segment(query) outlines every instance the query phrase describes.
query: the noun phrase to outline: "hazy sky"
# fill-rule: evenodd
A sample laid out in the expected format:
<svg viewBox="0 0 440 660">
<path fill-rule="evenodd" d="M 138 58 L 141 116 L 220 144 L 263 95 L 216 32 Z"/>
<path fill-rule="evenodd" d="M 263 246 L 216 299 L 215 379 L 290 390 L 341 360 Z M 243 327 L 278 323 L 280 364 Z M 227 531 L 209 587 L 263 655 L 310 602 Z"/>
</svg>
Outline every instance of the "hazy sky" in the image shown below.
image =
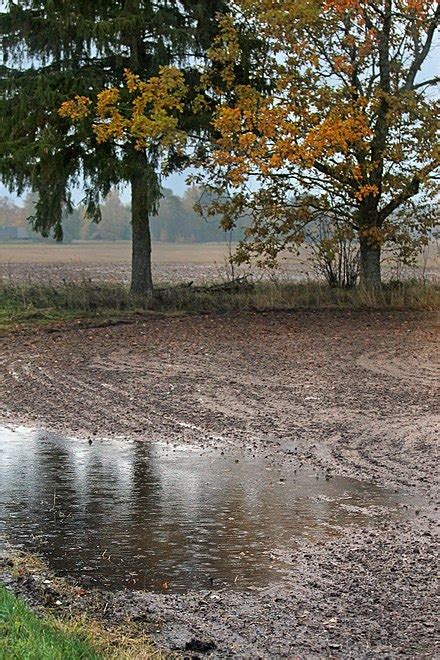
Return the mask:
<svg viewBox="0 0 440 660">
<path fill-rule="evenodd" d="M 176 194 L 182 196 L 184 193 L 187 186 L 185 182 L 186 174 L 175 174 L 171 176 L 163 179 L 163 186 L 167 188 L 171 188 Z M 0 183 L 0 197 L 7 197 L 15 202 L 20 202 L 21 200 L 15 194 L 11 193 Z M 120 195 L 125 202 L 128 202 L 130 197 L 128 188 Z M 81 197 L 81 193 L 79 190 L 78 193 L 75 197 L 76 201 L 80 201 Z"/>
</svg>

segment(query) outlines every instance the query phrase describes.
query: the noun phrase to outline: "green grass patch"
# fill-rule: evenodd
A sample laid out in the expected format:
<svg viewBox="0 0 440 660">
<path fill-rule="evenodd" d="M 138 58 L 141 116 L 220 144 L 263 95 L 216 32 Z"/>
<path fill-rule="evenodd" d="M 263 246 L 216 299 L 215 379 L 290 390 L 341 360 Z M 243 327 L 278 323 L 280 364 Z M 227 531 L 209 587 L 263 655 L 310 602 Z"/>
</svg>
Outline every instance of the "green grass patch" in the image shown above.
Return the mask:
<svg viewBox="0 0 440 660">
<path fill-rule="evenodd" d="M 152 301 L 133 294 L 122 284 L 69 283 L 57 286 L 34 284 L 19 285 L 9 284 L 0 285 L 0 329 L 7 330 L 23 326 L 67 321 L 75 319 L 105 319 L 148 314 L 152 311 L 167 313 L 180 312 L 226 312 L 246 310 L 339 309 L 438 309 L 440 305 L 440 285 L 436 283 L 421 283 L 417 281 L 386 283 L 380 291 L 370 292 L 360 288 L 348 289 L 331 288 L 323 284 L 311 281 L 298 283 L 287 282 L 227 283 L 204 287 L 180 286 L 158 288 Z"/>
<path fill-rule="evenodd" d="M 82 613 L 73 617 L 71 612 L 60 613 L 60 618 L 45 614 L 37 615 L 21 600 L 0 585 L 0 660 L 157 660 L 162 660 L 166 656 L 159 650 L 154 648 L 142 629 L 127 620 L 114 625 L 110 628 Z M 33 574 L 39 565 L 31 555 L 21 560 L 14 559 L 15 566 L 25 572 L 31 567 Z"/>
<path fill-rule="evenodd" d="M 73 632 L 69 630 L 68 626 L 53 619 L 45 618 L 40 618 L 35 614 L 22 602 L 0 585 L 0 660 L 97 660 L 105 657 L 92 644 L 86 632 Z"/>
</svg>

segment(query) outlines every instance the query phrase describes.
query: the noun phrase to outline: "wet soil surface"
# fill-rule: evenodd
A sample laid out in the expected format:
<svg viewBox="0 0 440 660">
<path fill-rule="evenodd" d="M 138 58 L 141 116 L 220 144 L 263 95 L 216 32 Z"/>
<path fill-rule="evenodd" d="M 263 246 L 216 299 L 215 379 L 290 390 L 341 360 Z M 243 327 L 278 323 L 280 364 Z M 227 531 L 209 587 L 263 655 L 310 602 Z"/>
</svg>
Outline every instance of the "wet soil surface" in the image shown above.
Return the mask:
<svg viewBox="0 0 440 660">
<path fill-rule="evenodd" d="M 293 469 L 310 469 L 370 481 L 423 501 L 409 519 L 390 519 L 348 530 L 333 539 L 302 540 L 282 558 L 291 567 L 288 578 L 273 586 L 240 590 L 208 588 L 183 594 L 129 592 L 86 594 L 80 602 L 109 619 L 130 616 L 153 634 L 160 644 L 190 656 L 237 657 L 394 657 L 398 655 L 433 658 L 436 654 L 434 625 L 438 617 L 438 603 L 435 599 L 435 578 L 439 412 L 438 383 L 439 327 L 436 315 L 428 313 L 305 312 L 162 318 L 107 328 L 72 328 L 53 332 L 24 333 L 2 337 L 1 405 L 3 423 L 25 423 L 91 439 L 112 434 L 136 440 L 155 440 L 253 453 L 275 470 L 289 463 Z M 39 592 L 32 577 L 28 587 L 21 585 L 23 593 Z M 18 584 L 5 568 L 5 579 Z"/>
</svg>

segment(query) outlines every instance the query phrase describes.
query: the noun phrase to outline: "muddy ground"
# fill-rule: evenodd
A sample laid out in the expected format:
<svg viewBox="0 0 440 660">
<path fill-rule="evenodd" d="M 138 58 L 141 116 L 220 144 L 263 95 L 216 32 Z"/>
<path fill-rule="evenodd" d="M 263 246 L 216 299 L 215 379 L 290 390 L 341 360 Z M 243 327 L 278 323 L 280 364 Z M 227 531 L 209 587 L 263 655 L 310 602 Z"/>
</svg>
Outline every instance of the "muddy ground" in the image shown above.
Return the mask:
<svg viewBox="0 0 440 660">
<path fill-rule="evenodd" d="M 1 336 L 0 416 L 5 423 L 23 423 L 87 437 L 112 435 L 161 439 L 255 450 L 274 463 L 290 462 L 368 480 L 409 493 L 409 521 L 383 523 L 318 544 L 301 544 L 291 552 L 291 578 L 281 587 L 241 592 L 224 590 L 183 595 L 129 593 L 84 595 L 80 603 L 109 621 L 129 616 L 151 633 L 162 647 L 177 650 L 188 656 L 260 658 L 272 657 L 436 657 L 435 626 L 439 612 L 435 591 L 438 487 L 439 392 L 438 388 L 439 322 L 435 313 L 322 311 L 310 312 L 164 317 L 100 328 L 72 326 Z M 2 574 L 26 595 L 38 594 L 37 578 L 11 579 L 6 565 Z"/>
</svg>

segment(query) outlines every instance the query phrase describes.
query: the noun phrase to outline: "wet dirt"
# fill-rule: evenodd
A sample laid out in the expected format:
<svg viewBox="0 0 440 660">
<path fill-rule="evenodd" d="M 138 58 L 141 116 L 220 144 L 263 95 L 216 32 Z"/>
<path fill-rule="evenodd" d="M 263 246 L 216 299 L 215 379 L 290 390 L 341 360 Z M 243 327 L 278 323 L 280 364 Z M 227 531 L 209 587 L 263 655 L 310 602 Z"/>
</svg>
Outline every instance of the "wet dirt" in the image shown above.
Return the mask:
<svg viewBox="0 0 440 660">
<path fill-rule="evenodd" d="M 299 540 L 282 558 L 290 574 L 277 585 L 240 591 L 221 586 L 182 593 L 103 592 L 98 600 L 95 592 L 81 601 L 109 620 L 128 616 L 142 624 L 160 644 L 191 656 L 205 653 L 215 657 L 436 657 L 435 628 L 439 610 L 435 592 L 437 542 L 439 401 L 438 388 L 439 323 L 435 313 L 321 311 L 271 314 L 214 315 L 152 318 L 135 324 L 104 328 L 66 328 L 53 332 L 19 333 L 1 338 L 1 416 L 5 424 L 23 423 L 96 441 L 101 436 L 122 436 L 132 440 L 152 439 L 220 451 L 245 451 L 273 469 L 305 469 L 373 482 L 421 503 L 411 510 L 409 519 L 388 518 L 373 526 L 360 524 L 331 539 Z M 36 586 L 30 587 L 15 585 L 26 595 Z"/>
</svg>

